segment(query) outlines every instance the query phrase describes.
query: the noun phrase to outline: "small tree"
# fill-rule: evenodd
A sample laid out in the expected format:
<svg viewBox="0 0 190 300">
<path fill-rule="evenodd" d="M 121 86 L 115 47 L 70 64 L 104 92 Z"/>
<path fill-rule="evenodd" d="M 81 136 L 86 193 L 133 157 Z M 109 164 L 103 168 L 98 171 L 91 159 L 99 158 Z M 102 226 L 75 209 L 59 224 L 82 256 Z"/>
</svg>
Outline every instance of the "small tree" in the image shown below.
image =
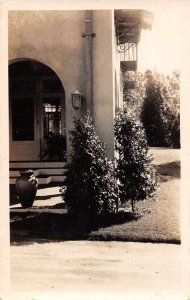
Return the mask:
<svg viewBox="0 0 190 300">
<path fill-rule="evenodd" d="M 74 215 L 81 216 L 89 219 L 90 221 L 100 215 L 104 215 L 115 212 L 117 208 L 117 187 L 114 175 L 114 167 L 112 162 L 106 157 L 105 148 L 99 138 L 96 134 L 92 119 L 89 112 L 84 119 L 74 120 L 74 129 L 71 133 L 71 143 L 72 149 L 71 160 L 68 166 L 65 183 L 66 189 L 64 196 L 64 199 L 70 210 Z"/>
<path fill-rule="evenodd" d="M 127 113 L 120 112 L 117 116 L 115 122 L 115 135 L 116 149 L 120 157 L 117 160 L 117 170 L 116 174 L 119 181 L 119 189 L 120 199 L 122 203 L 130 201 L 132 206 L 132 210 L 134 213 L 134 206 L 136 201 L 142 200 L 147 197 L 151 197 L 156 189 L 156 179 L 154 169 L 151 163 L 152 161 L 151 157 L 148 154 L 148 147 L 146 138 L 144 130 L 141 122 L 137 120 L 134 116 L 128 116 Z"/>
</svg>

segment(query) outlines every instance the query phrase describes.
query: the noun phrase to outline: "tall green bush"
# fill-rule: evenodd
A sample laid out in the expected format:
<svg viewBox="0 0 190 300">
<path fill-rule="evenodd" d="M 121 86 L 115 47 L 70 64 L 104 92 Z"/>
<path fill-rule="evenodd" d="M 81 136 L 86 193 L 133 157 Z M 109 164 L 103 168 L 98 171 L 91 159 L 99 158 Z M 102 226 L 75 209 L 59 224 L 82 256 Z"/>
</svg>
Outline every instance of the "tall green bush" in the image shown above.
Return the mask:
<svg viewBox="0 0 190 300">
<path fill-rule="evenodd" d="M 142 122 L 145 129 L 149 145 L 152 146 L 159 146 L 180 148 L 180 75 L 178 71 L 173 71 L 172 75 L 165 75 L 155 72 L 149 71 L 149 70 L 144 73 L 128 71 L 122 72 L 122 76 L 124 81 L 124 88 L 123 92 L 124 98 L 124 107 L 129 114 L 137 116 Z M 125 83 L 129 81 L 135 81 L 135 89 L 129 89 Z"/>
<path fill-rule="evenodd" d="M 172 76 L 164 76 L 157 73 L 153 73 L 150 71 L 145 72 L 146 84 L 146 89 L 144 101 L 142 106 L 141 119 L 145 129 L 148 140 L 149 146 L 170 147 L 180 147 L 180 138 L 179 97 L 179 75 L 176 71 Z"/>
<path fill-rule="evenodd" d="M 134 206 L 136 201 L 142 200 L 153 195 L 156 189 L 156 178 L 154 169 L 151 163 L 152 160 L 148 153 L 148 146 L 144 130 L 141 122 L 134 117 L 123 112 L 119 112 L 115 120 L 115 141 L 116 149 L 119 155 L 117 162 L 116 175 L 118 179 L 119 183 L 119 193 L 121 202 L 123 203 L 128 201 L 131 202 L 133 212 L 134 210 Z"/>
<path fill-rule="evenodd" d="M 101 215 L 106 215 L 115 212 L 117 209 L 117 186 L 114 174 L 114 165 L 106 156 L 105 147 L 96 134 L 92 118 L 89 113 L 88 113 L 84 119 L 79 119 L 74 121 L 74 129 L 71 133 L 71 141 L 72 151 L 70 163 L 69 162 L 65 181 L 66 189 L 64 199 L 70 210 L 74 215 L 81 216 L 90 220 L 91 221 Z"/>
</svg>

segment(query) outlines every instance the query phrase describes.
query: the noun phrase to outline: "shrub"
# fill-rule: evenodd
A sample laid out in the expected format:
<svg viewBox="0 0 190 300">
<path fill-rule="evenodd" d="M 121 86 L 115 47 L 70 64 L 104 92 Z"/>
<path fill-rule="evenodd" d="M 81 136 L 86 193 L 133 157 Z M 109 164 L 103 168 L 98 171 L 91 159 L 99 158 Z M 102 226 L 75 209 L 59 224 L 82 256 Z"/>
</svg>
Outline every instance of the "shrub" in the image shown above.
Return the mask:
<svg viewBox="0 0 190 300">
<path fill-rule="evenodd" d="M 115 141 L 116 149 L 119 155 L 117 162 L 116 175 L 119 181 L 119 191 L 120 199 L 122 203 L 129 201 L 131 202 L 133 213 L 134 211 L 134 205 L 136 201 L 142 200 L 153 195 L 156 189 L 156 181 L 155 172 L 153 167 L 151 163 L 152 161 L 151 157 L 148 154 L 148 147 L 146 138 L 142 123 L 133 116 L 126 114 L 128 113 L 119 112 L 115 120 Z"/>
<path fill-rule="evenodd" d="M 131 114 L 133 114 L 138 117 L 140 117 L 142 109 L 143 102 L 145 97 L 145 91 L 146 79 L 143 73 L 130 71 L 126 71 L 122 73 L 124 81 L 123 93 L 124 101 L 124 108 L 126 108 L 127 112 Z M 125 83 L 129 81 L 134 81 L 135 85 L 134 89 L 129 89 Z"/>
<path fill-rule="evenodd" d="M 71 142 L 72 150 L 71 159 L 67 170 L 65 183 L 66 187 L 64 199 L 70 210 L 74 215 L 86 218 L 91 221 L 95 219 L 99 216 L 115 212 L 117 209 L 117 187 L 114 175 L 114 168 L 113 164 L 106 156 L 105 147 L 96 134 L 92 119 L 89 112 L 84 119 L 74 120 L 74 129 L 71 133 Z"/>
<path fill-rule="evenodd" d="M 179 106 L 179 74 L 175 71 L 172 76 L 162 76 L 157 73 L 153 73 L 150 71 L 145 72 L 146 82 L 146 91 L 144 100 L 142 108 L 141 119 L 145 129 L 148 140 L 150 146 L 169 147 L 173 146 L 176 147 L 180 147 L 180 129 Z"/>
</svg>

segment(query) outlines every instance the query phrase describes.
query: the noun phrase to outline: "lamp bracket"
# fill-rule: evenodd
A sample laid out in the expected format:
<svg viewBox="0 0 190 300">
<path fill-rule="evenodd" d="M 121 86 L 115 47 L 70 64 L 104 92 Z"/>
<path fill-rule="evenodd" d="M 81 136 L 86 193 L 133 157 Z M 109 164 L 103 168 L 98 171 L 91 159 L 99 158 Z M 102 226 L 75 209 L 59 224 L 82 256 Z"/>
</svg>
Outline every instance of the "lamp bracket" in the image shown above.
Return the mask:
<svg viewBox="0 0 190 300">
<path fill-rule="evenodd" d="M 95 37 L 96 35 L 96 33 L 89 32 L 85 32 L 84 34 L 83 32 L 81 36 L 84 37 L 90 36 L 91 37 Z"/>
</svg>

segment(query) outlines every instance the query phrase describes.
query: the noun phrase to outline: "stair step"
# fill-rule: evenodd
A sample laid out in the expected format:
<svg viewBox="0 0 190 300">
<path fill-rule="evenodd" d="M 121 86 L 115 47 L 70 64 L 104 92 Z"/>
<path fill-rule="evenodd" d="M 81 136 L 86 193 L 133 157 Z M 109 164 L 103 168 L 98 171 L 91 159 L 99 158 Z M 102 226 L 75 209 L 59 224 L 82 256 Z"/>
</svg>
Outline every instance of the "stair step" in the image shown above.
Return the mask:
<svg viewBox="0 0 190 300">
<path fill-rule="evenodd" d="M 29 168 L 33 169 L 38 168 L 42 169 L 51 168 L 64 168 L 66 166 L 66 162 L 57 162 L 43 161 L 25 162 L 21 161 L 23 162 L 10 162 L 10 168 Z"/>
<path fill-rule="evenodd" d="M 37 176 L 38 182 L 38 184 L 47 184 L 51 182 L 52 180 L 51 176 Z"/>
<path fill-rule="evenodd" d="M 16 180 L 20 175 L 20 171 L 26 169 L 31 169 L 34 171 L 34 175 L 38 178 L 38 181 L 40 185 L 45 185 L 51 182 L 58 182 L 63 183 L 64 179 L 65 181 L 66 162 L 40 161 L 25 161 L 27 162 L 20 161 L 12 162 L 14 161 L 10 162 L 10 176 L 9 174 L 10 180 L 10 184 L 15 184 Z"/>
<path fill-rule="evenodd" d="M 39 174 L 37 177 L 39 184 L 47 184 L 51 182 L 58 182 L 63 183 L 66 178 L 66 176 L 57 174 L 58 175 L 53 174 L 55 175 L 46 175 L 48 176 L 43 175 L 39 176 Z M 9 184 L 14 184 L 16 183 L 16 179 L 20 176 L 10 176 L 9 180 Z"/>
<path fill-rule="evenodd" d="M 67 169 L 59 168 L 48 168 L 46 169 L 41 169 L 39 170 L 41 175 L 64 175 L 64 174 L 66 170 Z"/>
<path fill-rule="evenodd" d="M 51 182 L 59 182 L 63 183 L 63 182 L 66 178 L 66 176 L 62 175 L 51 175 Z"/>
<path fill-rule="evenodd" d="M 37 177 L 38 181 L 38 184 L 47 184 L 51 182 L 52 180 L 51 181 L 51 176 L 42 176 L 38 175 Z M 14 177 L 10 177 L 9 180 L 9 184 L 15 184 L 18 177 L 18 176 Z"/>
<path fill-rule="evenodd" d="M 16 182 L 17 177 L 9 177 L 9 183 L 10 185 L 14 185 Z"/>
<path fill-rule="evenodd" d="M 13 169 L 15 170 L 10 169 L 9 174 L 10 177 L 19 177 L 20 175 L 20 171 L 23 169 Z M 32 170 L 34 171 L 34 175 L 36 176 L 40 175 L 40 172 L 37 168 L 36 170 Z"/>
</svg>

